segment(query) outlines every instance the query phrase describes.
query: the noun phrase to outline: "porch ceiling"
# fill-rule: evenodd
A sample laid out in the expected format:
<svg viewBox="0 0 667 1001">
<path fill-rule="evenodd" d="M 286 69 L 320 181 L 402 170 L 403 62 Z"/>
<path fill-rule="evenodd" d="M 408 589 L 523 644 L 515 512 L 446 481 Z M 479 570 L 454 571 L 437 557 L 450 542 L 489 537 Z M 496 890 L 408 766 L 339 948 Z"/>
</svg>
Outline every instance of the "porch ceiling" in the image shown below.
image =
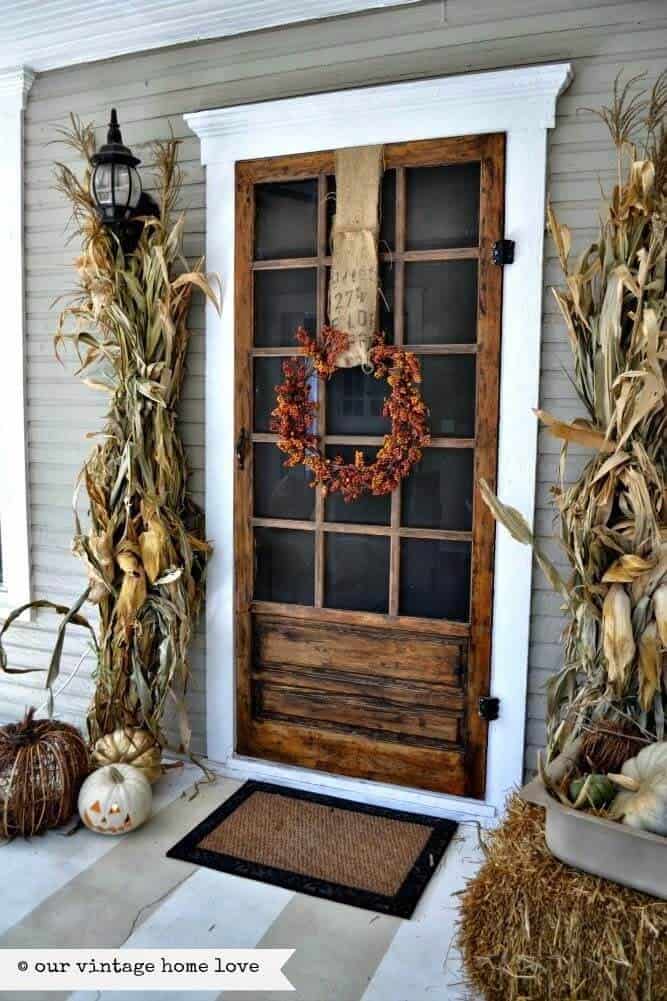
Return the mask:
<svg viewBox="0 0 667 1001">
<path fill-rule="evenodd" d="M 32 0 L 8 0 L 2 7 L 2 67 L 27 66 L 39 72 L 145 50 L 210 38 L 215 38 L 379 8 L 415 3 L 419 0 L 274 0 L 167 0 L 113 0 L 43 0 L 38 5 Z"/>
</svg>

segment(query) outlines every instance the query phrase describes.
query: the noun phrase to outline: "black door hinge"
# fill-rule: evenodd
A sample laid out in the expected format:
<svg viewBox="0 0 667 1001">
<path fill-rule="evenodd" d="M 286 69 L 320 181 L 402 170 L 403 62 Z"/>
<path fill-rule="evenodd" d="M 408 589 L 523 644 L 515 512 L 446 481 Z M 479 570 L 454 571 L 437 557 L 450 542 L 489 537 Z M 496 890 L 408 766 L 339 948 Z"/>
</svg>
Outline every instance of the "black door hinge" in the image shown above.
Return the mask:
<svg viewBox="0 0 667 1001">
<path fill-rule="evenodd" d="M 502 239 L 494 242 L 492 249 L 492 259 L 495 264 L 499 266 L 503 266 L 514 262 L 515 241 L 507 239 Z"/>
<path fill-rule="evenodd" d="M 488 722 L 498 719 L 499 715 L 500 700 L 496 697 L 487 696 L 479 698 L 479 716 Z"/>
<path fill-rule="evenodd" d="M 246 452 L 249 440 L 248 432 L 244 426 L 240 431 L 237 439 L 235 449 L 237 463 L 237 467 L 240 471 L 244 469 Z"/>
</svg>

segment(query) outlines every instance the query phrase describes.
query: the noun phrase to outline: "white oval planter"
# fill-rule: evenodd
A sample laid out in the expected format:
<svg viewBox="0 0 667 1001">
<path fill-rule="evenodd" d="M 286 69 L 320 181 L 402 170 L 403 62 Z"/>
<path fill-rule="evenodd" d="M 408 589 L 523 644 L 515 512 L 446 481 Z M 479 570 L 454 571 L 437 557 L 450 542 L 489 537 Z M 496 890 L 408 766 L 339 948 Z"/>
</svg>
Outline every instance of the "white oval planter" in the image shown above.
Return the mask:
<svg viewBox="0 0 667 1001">
<path fill-rule="evenodd" d="M 634 829 L 619 823 L 566 807 L 548 795 L 539 779 L 535 779 L 521 790 L 521 797 L 528 801 L 546 807 L 545 833 L 547 845 L 556 858 L 581 870 L 663 899 L 667 900 L 667 838 Z"/>
</svg>

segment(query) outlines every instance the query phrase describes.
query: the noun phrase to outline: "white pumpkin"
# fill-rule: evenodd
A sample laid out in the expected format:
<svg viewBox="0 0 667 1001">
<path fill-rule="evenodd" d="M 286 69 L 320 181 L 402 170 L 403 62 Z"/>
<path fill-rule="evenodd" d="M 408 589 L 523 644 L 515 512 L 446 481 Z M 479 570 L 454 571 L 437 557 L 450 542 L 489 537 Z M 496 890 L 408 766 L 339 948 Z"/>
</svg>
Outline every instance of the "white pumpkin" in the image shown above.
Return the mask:
<svg viewBox="0 0 667 1001">
<path fill-rule="evenodd" d="M 629 826 L 661 835 L 667 835 L 667 742 L 656 742 L 644 747 L 637 756 L 625 762 L 620 775 L 609 775 L 610 779 L 621 788 L 614 801 L 611 814 L 615 819 L 622 819 L 623 823 Z"/>
<path fill-rule="evenodd" d="M 90 775 L 82 785 L 79 796 L 78 807 L 81 818 L 86 827 L 95 832 L 110 835 L 118 835 L 136 829 L 147 820 L 151 813 L 152 801 L 152 787 L 143 773 L 133 766 L 121 763 L 102 767 Z"/>
</svg>

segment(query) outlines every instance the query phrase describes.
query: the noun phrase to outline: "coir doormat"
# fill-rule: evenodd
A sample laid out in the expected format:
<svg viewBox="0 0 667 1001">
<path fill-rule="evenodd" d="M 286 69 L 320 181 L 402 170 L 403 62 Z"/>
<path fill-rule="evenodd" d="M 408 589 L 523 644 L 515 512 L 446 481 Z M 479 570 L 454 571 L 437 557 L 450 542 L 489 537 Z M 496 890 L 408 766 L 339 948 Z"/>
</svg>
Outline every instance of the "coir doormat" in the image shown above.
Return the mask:
<svg viewBox="0 0 667 1001">
<path fill-rule="evenodd" d="M 303 893 L 409 919 L 458 826 L 453 821 L 377 807 L 261 782 L 248 781 L 167 853 L 171 857 Z"/>
</svg>

